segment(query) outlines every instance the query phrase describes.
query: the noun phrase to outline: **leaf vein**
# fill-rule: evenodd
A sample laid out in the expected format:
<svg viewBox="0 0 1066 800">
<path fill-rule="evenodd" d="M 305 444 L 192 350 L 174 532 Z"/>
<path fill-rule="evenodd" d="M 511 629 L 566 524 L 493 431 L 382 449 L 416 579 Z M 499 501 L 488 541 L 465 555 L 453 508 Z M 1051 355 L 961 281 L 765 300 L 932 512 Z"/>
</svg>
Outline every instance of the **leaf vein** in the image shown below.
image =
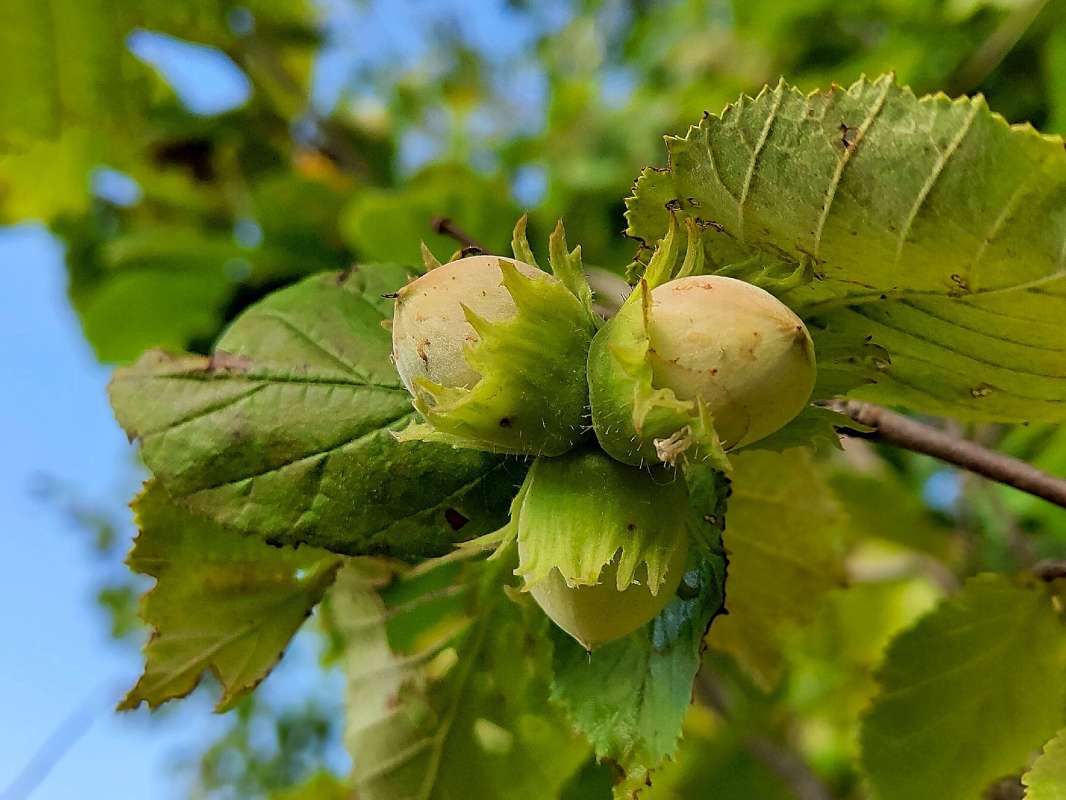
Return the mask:
<svg viewBox="0 0 1066 800">
<path fill-rule="evenodd" d="M 896 256 L 894 264 L 898 265 L 901 259 L 906 240 L 918 215 L 935 185 L 943 174 L 950 160 L 954 155 L 965 138 L 971 130 L 981 104 L 975 101 L 970 103 L 970 109 L 962 126 L 953 138 L 945 150 L 940 153 L 933 165 L 930 175 L 924 183 L 901 229 L 898 239 Z"/>
<path fill-rule="evenodd" d="M 744 211 L 759 159 L 778 114 L 785 95 L 784 84 L 780 83 L 774 94 L 774 99 L 757 141 L 752 151 L 752 155 L 746 173 L 740 196 L 737 203 L 737 213 L 738 237 L 741 242 L 745 242 L 744 229 Z"/>
<path fill-rule="evenodd" d="M 864 139 L 868 131 L 879 115 L 884 106 L 891 88 L 893 84 L 891 80 L 883 80 L 884 85 L 882 90 L 871 106 L 866 117 L 857 130 L 855 138 L 844 150 L 838 162 L 826 194 L 816 228 L 812 253 L 815 259 L 819 258 L 821 241 L 825 225 L 832 207 L 845 170 Z"/>
</svg>

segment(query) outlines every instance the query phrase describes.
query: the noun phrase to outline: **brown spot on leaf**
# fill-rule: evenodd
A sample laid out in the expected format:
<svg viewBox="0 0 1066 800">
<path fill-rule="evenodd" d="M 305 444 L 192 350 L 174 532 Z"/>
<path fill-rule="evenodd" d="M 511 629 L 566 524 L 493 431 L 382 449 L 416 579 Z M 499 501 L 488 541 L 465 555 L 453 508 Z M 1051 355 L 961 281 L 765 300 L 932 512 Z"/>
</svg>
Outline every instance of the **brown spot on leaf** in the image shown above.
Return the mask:
<svg viewBox="0 0 1066 800">
<path fill-rule="evenodd" d="M 840 142 L 842 147 L 847 150 L 854 146 L 858 132 L 858 128 L 850 126 L 842 121 L 839 126 L 839 130 L 841 135 Z"/>
<path fill-rule="evenodd" d="M 251 366 L 252 362 L 250 358 L 220 350 L 217 350 L 210 355 L 205 366 L 205 372 L 210 374 L 223 371 L 228 372 L 243 372 L 248 370 Z"/>
</svg>

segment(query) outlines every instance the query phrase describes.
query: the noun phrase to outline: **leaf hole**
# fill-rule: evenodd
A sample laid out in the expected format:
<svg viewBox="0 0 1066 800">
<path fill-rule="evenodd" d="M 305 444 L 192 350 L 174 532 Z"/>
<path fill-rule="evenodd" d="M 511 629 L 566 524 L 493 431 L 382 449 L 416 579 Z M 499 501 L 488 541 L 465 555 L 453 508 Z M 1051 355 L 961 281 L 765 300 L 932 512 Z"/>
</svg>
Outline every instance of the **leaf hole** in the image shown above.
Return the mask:
<svg viewBox="0 0 1066 800">
<path fill-rule="evenodd" d="M 463 528 L 469 521 L 467 517 L 457 510 L 449 507 L 445 510 L 444 515 L 445 519 L 454 532 Z"/>
</svg>

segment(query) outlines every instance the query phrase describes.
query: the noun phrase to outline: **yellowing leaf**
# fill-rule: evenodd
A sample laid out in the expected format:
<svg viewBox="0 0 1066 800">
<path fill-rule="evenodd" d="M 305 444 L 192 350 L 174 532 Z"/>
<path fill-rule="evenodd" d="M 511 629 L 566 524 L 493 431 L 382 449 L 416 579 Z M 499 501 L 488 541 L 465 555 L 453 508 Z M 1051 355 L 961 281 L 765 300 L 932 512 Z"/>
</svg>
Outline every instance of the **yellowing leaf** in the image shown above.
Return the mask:
<svg viewBox="0 0 1066 800">
<path fill-rule="evenodd" d="M 1044 746 L 1042 754 L 1035 762 L 1032 767 L 1021 779 L 1026 788 L 1025 800 L 1066 800 L 1066 731 L 1061 731 Z"/>
<path fill-rule="evenodd" d="M 723 539 L 729 559 L 726 598 L 727 615 L 718 620 L 707 639 L 709 644 L 733 654 L 763 687 L 769 687 L 779 679 L 782 663 L 782 636 L 791 628 L 813 620 L 821 596 L 844 582 L 840 530 L 844 518 L 829 488 L 822 479 L 808 451 L 795 448 L 781 453 L 766 451 L 742 452 L 734 457 L 733 489 Z"/>
<path fill-rule="evenodd" d="M 346 741 L 354 762 L 353 781 L 360 800 L 539 800 L 555 797 L 586 758 L 589 747 L 574 736 L 558 711 L 547 703 L 547 674 L 552 650 L 546 635 L 547 619 L 535 608 L 517 605 L 505 593 L 502 579 L 513 565 L 509 560 L 471 561 L 468 556 L 450 556 L 395 574 L 389 565 L 368 559 L 355 559 L 341 572 L 333 599 L 338 629 L 347 642 L 348 714 Z"/>
<path fill-rule="evenodd" d="M 318 772 L 300 785 L 287 789 L 271 793 L 269 800 L 355 800 L 349 788 L 340 779 L 326 772 Z"/>
<path fill-rule="evenodd" d="M 861 724 L 862 765 L 879 799 L 931 800 L 980 798 L 984 789 L 996 779 L 1022 771 L 1030 754 L 1062 727 L 1066 700 L 1066 632 L 1043 586 L 1018 586 L 1007 577 L 987 574 L 969 580 L 958 595 L 946 601 L 893 641 L 877 674 L 881 689 Z"/>
<path fill-rule="evenodd" d="M 154 708 L 171 699 L 183 697 L 194 689 L 205 672 L 211 671 L 224 689 L 217 708 L 224 711 L 261 682 L 277 662 L 290 639 L 333 581 L 342 559 L 313 548 L 290 549 L 272 547 L 259 540 L 228 531 L 177 506 L 156 481 L 149 483 L 134 505 L 140 532 L 127 562 L 132 569 L 156 578 L 156 586 L 143 598 L 142 615 L 153 631 L 145 650 L 145 672 L 121 704 L 120 709 L 134 709 L 144 701 Z"/>
</svg>

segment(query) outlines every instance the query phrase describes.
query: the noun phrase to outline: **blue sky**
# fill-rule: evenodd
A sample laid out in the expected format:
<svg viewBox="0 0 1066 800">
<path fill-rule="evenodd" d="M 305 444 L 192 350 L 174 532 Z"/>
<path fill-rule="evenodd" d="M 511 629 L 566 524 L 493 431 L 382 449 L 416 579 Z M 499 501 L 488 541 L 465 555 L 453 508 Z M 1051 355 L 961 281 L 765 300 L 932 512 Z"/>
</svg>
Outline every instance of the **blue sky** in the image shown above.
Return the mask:
<svg viewBox="0 0 1066 800">
<path fill-rule="evenodd" d="M 43 474 L 74 484 L 82 496 L 113 507 L 138 484 L 138 471 L 124 437 L 112 419 L 104 392 L 109 370 L 96 364 L 65 299 L 65 274 L 61 244 L 37 225 L 0 231 L 0 253 L 4 290 L 0 295 L 0 360 L 5 366 L 4 392 L 0 393 L 0 417 L 8 421 L 3 459 L 0 463 L 0 524 L 10 565 L 0 589 L 8 653 L 0 662 L 0 792 L 61 722 L 79 708 L 92 720 L 90 729 L 32 796 L 40 800 L 83 798 L 163 798 L 180 796 L 169 769 L 174 757 L 218 726 L 201 697 L 164 724 L 153 724 L 145 712 L 120 716 L 110 713 L 116 694 L 136 677 L 140 659 L 130 646 L 113 643 L 93 597 L 102 570 L 84 530 L 35 497 L 32 489 Z"/>
<path fill-rule="evenodd" d="M 143 478 L 132 448 L 111 416 L 104 390 L 111 370 L 96 363 L 66 300 L 62 244 L 37 224 L 0 229 L 0 253 L 4 290 L 0 295 L 0 361 L 5 367 L 4 391 L 0 393 L 0 417 L 9 422 L 0 468 L 0 524 L 10 565 L 0 590 L 7 654 L 0 663 L 0 800 L 22 800 L 27 781 L 11 786 L 49 737 L 67 726 L 86 730 L 31 796 L 36 800 L 165 800 L 187 796 L 190 775 L 176 770 L 178 761 L 195 759 L 205 744 L 222 733 L 227 721 L 211 712 L 211 697 L 201 692 L 155 716 L 145 710 L 117 715 L 111 709 L 137 677 L 141 663 L 136 642 L 115 643 L 94 598 L 102 577 L 119 567 L 97 557 L 85 529 L 35 493 L 43 475 L 76 488 L 78 497 L 127 521 L 121 533 L 127 541 L 134 533 L 124 506 Z M 266 700 L 277 705 L 311 694 L 337 704 L 342 691 L 340 675 L 324 675 L 316 668 L 314 639 L 302 637 L 262 688 Z M 346 758 L 339 752 L 330 754 L 331 765 L 344 770 Z"/>
<path fill-rule="evenodd" d="M 7 652 L 0 660 L 0 800 L 96 800 L 163 800 L 186 797 L 190 785 L 175 770 L 176 761 L 194 759 L 205 744 L 225 729 L 225 720 L 210 713 L 210 698 L 202 692 L 154 717 L 145 710 L 119 715 L 110 711 L 124 690 L 134 682 L 142 663 L 134 645 L 112 641 L 94 596 L 104 575 L 118 567 L 96 556 L 84 528 L 33 494 L 43 475 L 75 488 L 78 496 L 127 520 L 122 536 L 133 536 L 124 506 L 142 478 L 133 450 L 112 418 L 104 392 L 110 369 L 96 363 L 67 302 L 63 245 L 40 226 L 29 224 L 0 230 L 0 263 L 4 290 L 0 295 L 0 359 L 4 372 L 0 417 L 6 421 L 6 436 L 0 460 L 0 524 L 10 568 L 0 586 Z M 373 63 L 413 67 L 434 35 L 434 20 L 448 19 L 468 42 L 504 60 L 531 43 L 532 29 L 503 2 L 493 0 L 437 2 L 428 5 L 410 0 L 360 4 L 323 0 L 328 41 L 316 68 L 314 102 L 320 112 L 327 111 L 356 80 L 362 66 Z M 246 79 L 217 52 L 141 31 L 130 36 L 130 50 L 165 74 L 182 101 L 195 113 L 213 114 L 244 102 L 250 89 Z M 322 681 L 311 641 L 299 640 L 260 691 L 277 702 L 312 691 L 337 703 L 341 689 L 338 675 Z M 30 796 L 25 792 L 35 780 L 17 781 L 50 736 L 71 728 L 85 731 Z M 97 173 L 94 189 L 134 201 L 137 189 L 115 174 Z M 536 4 L 535 27 L 552 28 L 566 21 L 566 2 Z M 409 160 L 414 164 L 431 156 L 414 143 Z M 332 753 L 331 763 L 343 770 L 344 754 Z M 538 86 L 535 75 L 528 89 L 537 101 Z"/>
</svg>

